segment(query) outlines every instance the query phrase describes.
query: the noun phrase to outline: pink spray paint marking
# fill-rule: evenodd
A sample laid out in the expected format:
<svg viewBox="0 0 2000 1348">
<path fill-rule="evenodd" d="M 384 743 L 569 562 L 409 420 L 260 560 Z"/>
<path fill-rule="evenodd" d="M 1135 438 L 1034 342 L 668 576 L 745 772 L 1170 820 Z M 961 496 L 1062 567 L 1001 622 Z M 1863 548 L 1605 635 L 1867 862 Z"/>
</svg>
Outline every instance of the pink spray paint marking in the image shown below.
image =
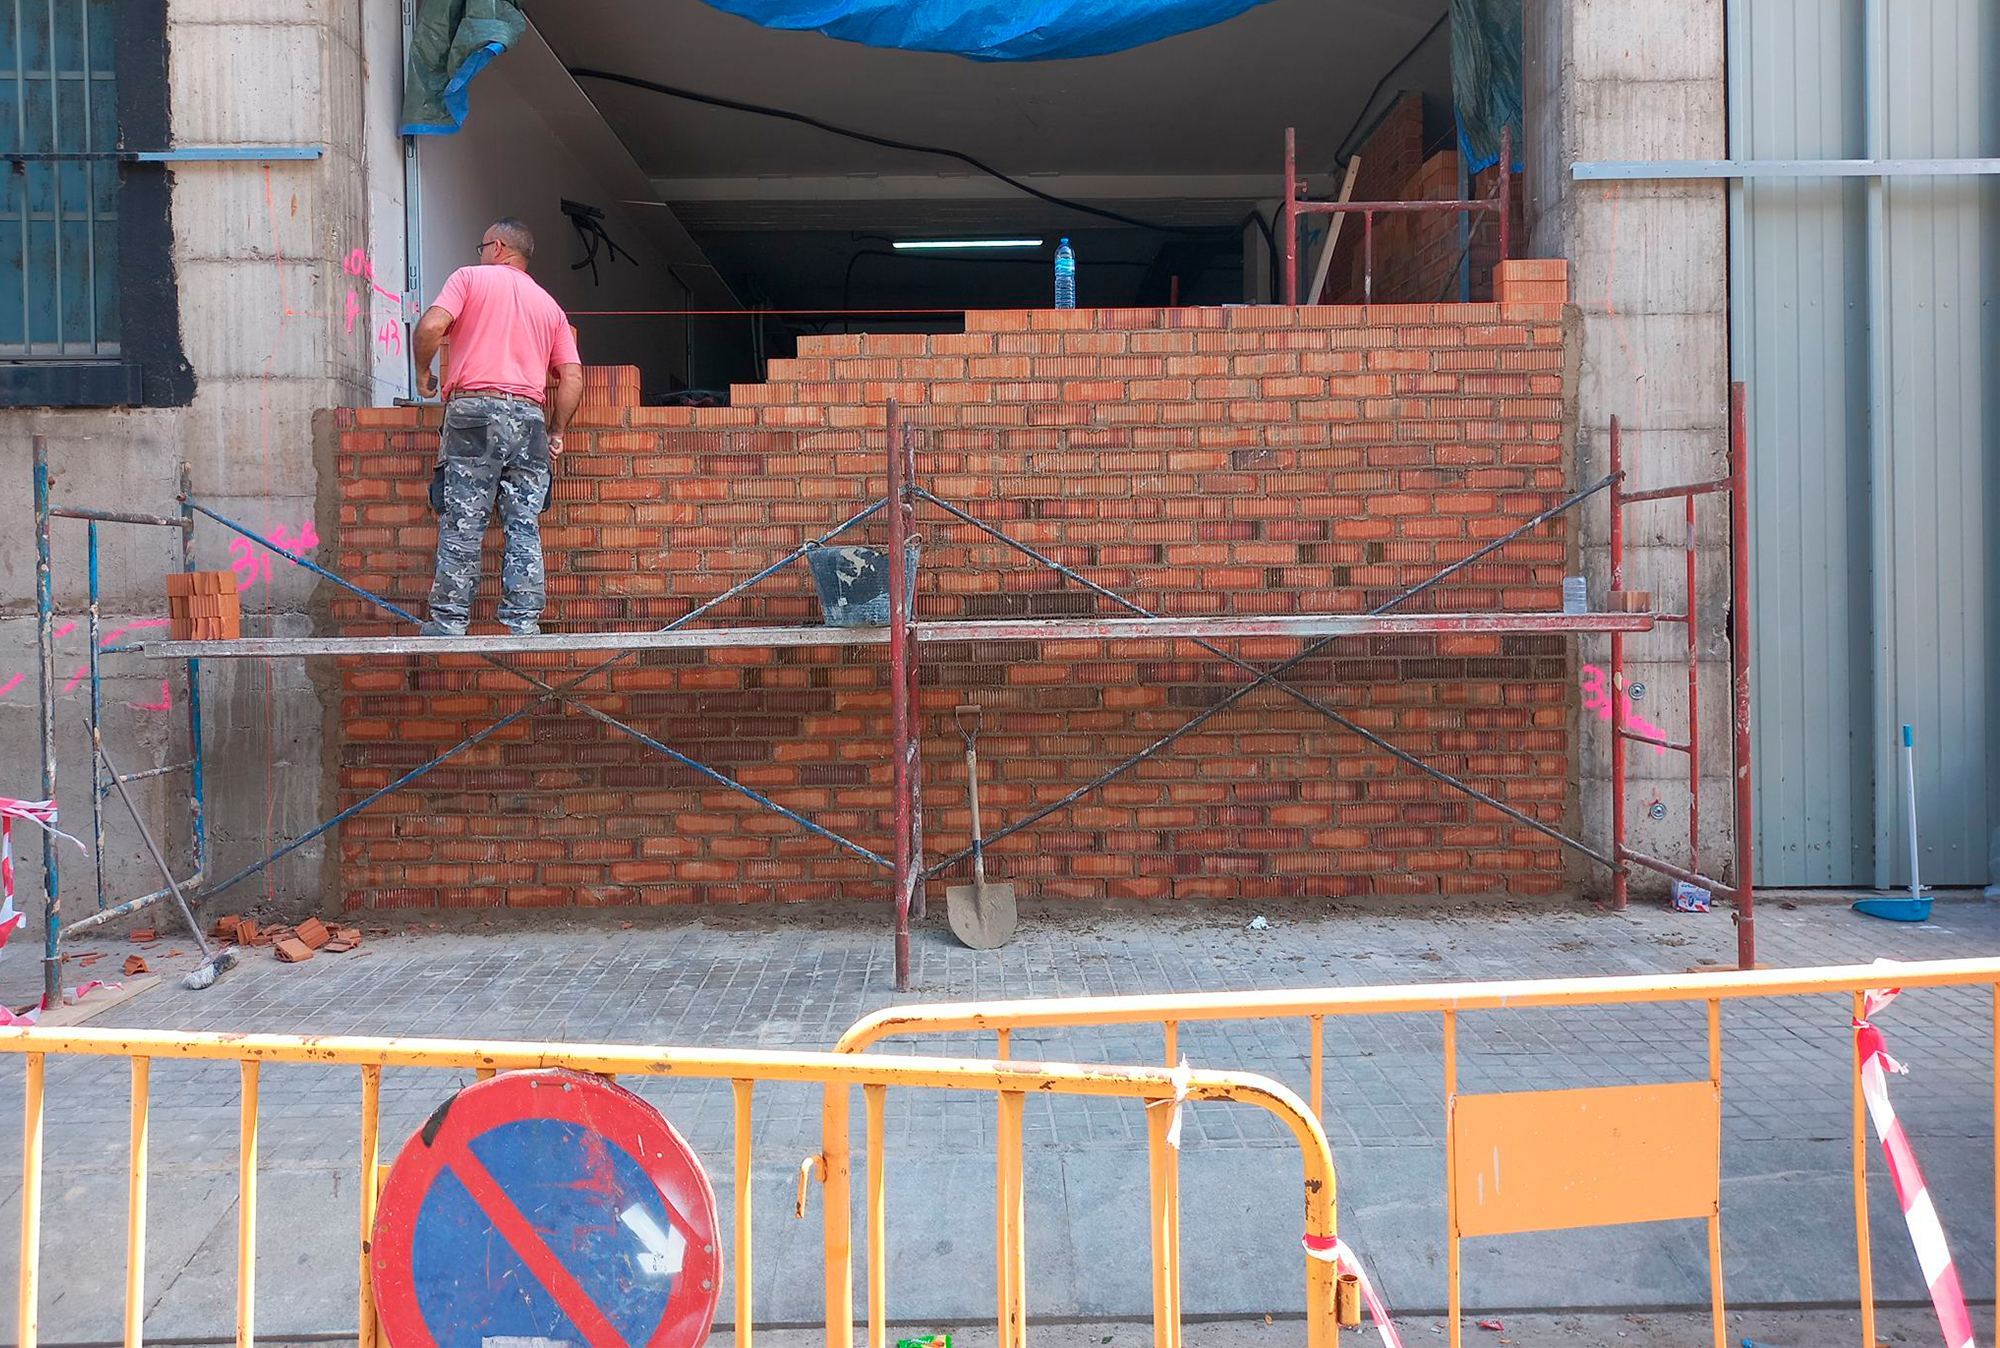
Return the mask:
<svg viewBox="0 0 2000 1348">
<path fill-rule="evenodd" d="M 374 339 L 390 352 L 401 355 L 403 344 L 401 323 L 406 297 L 378 283 L 371 259 L 363 249 L 357 248 L 350 251 L 343 263 L 343 269 L 348 276 L 365 279 L 371 293 L 395 304 L 398 317 L 387 319 L 375 330 Z M 345 298 L 345 332 L 352 335 L 361 310 L 359 289 L 350 287 Z"/>
<path fill-rule="evenodd" d="M 167 620 L 144 620 L 134 622 L 114 629 L 101 637 L 99 643 L 101 648 L 113 646 L 129 632 L 142 628 L 156 628 L 170 625 Z M 61 691 L 66 694 L 74 690 L 82 680 L 88 676 L 88 663 L 79 665 Z M 0 689 L 0 694 L 4 694 L 5 689 Z M 74 629 L 72 625 L 64 631 Z"/>
<path fill-rule="evenodd" d="M 114 629 L 100 638 L 100 647 L 112 647 L 128 633 L 136 630 L 170 627 L 170 621 L 163 619 L 139 620 Z M 78 666 L 62 689 L 63 694 L 71 693 L 88 675 L 88 662 Z M 166 689 L 163 680 L 164 704 L 125 704 L 139 710 L 172 710 L 171 692 Z M 0 686 L 0 698 L 5 698 L 24 682 L 26 675 L 17 673 Z M 64 624 L 55 635 L 61 637 L 76 630 L 76 623 Z"/>
<path fill-rule="evenodd" d="M 160 700 L 156 702 L 125 702 L 135 712 L 172 712 L 174 708 L 174 692 L 163 677 L 160 681 Z"/>
<path fill-rule="evenodd" d="M 246 591 L 260 581 L 270 583 L 273 575 L 271 561 L 273 554 L 246 538 L 239 537 L 231 541 L 228 549 L 233 559 L 230 567 L 238 576 L 237 587 L 239 592 Z M 285 549 L 296 554 L 305 554 L 320 545 L 320 540 L 311 521 L 307 520 L 295 535 L 286 526 L 280 525 L 269 530 L 272 540 Z"/>
<path fill-rule="evenodd" d="M 1601 720 L 1612 720 L 1612 706 L 1606 685 L 1606 672 L 1595 666 L 1587 665 L 1582 667 L 1581 685 L 1585 709 L 1596 712 Z M 1629 695 L 1621 693 L 1624 704 L 1625 724 L 1633 731 L 1657 740 L 1666 740 L 1665 732 L 1642 717 L 1636 711 Z M 1652 746 L 1656 754 L 1664 755 L 1667 751 L 1664 745 L 1656 743 Z"/>
</svg>

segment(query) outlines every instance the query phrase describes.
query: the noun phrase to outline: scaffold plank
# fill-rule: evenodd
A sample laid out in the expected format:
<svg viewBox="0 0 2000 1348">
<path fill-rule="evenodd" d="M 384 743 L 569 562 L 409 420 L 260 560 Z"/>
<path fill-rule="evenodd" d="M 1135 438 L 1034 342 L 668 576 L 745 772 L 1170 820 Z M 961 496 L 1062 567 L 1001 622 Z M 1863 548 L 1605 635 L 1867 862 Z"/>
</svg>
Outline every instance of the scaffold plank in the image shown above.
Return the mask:
<svg viewBox="0 0 2000 1348">
<path fill-rule="evenodd" d="M 831 646 L 886 643 L 887 628 L 838 628 L 823 626 L 766 626 L 582 632 L 547 632 L 534 636 L 479 634 L 456 637 L 430 637 L 407 633 L 379 636 L 319 637 L 265 637 L 215 641 L 171 641 L 147 644 L 143 653 L 148 659 L 301 657 L 305 656 L 478 655 L 502 656 L 526 654 L 757 647 Z"/>
<path fill-rule="evenodd" d="M 1488 612 L 1484 613 L 1244 615 L 1178 618 L 1063 618 L 916 624 L 919 639 L 929 642 L 961 640 L 1146 640 L 1245 637 L 1289 637 L 1308 638 L 1387 635 L 1641 632 L 1652 628 L 1654 616 L 1643 613 Z"/>
<path fill-rule="evenodd" d="M 1049 618 L 917 623 L 914 631 L 922 642 L 1155 640 L 1260 637 L 1307 638 L 1392 635 L 1637 633 L 1652 629 L 1655 615 L 1643 613 L 1490 612 L 1484 613 L 1389 615 L 1334 614 L 1221 616 L 1181 618 Z M 808 647 L 887 644 L 887 627 L 765 626 L 633 631 L 545 633 L 537 636 L 485 635 L 438 637 L 403 635 L 364 637 L 263 637 L 232 640 L 155 642 L 143 647 L 147 659 L 190 659 L 471 654 L 496 656 L 539 653 L 764 647 Z"/>
</svg>

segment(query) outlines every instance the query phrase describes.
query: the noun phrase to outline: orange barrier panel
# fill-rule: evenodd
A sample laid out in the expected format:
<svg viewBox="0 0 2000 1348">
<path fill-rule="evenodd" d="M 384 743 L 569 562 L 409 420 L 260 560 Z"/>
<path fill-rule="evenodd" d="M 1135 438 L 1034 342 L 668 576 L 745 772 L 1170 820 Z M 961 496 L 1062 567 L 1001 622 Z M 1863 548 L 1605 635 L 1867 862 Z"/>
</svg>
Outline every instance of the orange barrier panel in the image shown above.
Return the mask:
<svg viewBox="0 0 2000 1348">
<path fill-rule="evenodd" d="M 1679 974 L 906 1005 L 882 1009 L 854 1023 L 839 1040 L 838 1051 L 856 1054 L 889 1037 L 961 1031 L 994 1031 L 1002 1058 L 1017 1028 L 1159 1025 L 1169 1064 L 1178 1059 L 1178 1027 L 1197 1022 L 1301 1018 L 1310 1024 L 1310 1098 L 1316 1115 L 1324 1106 L 1323 1020 L 1333 1016 L 1426 1013 L 1442 1016 L 1448 1290 L 1451 1348 L 1460 1348 L 1462 1332 L 1461 1236 L 1596 1226 L 1623 1222 L 1704 1218 L 1708 1221 L 1713 1343 L 1726 1345 L 1719 1183 L 1722 1003 L 1737 999 L 1852 993 L 1858 1020 L 1865 989 L 1982 986 L 1993 988 L 1996 1118 L 2000 1118 L 2000 958 Z M 1701 1002 L 1707 1008 L 1707 1080 L 1604 1089 L 1468 1095 L 1458 1092 L 1458 1018 L 1463 1012 Z M 1173 1176 L 1154 1175 L 1154 1221 L 1156 1348 L 1177 1348 L 1178 1303 L 1178 1188 Z M 1858 1061 L 1848 1053 L 1853 1080 L 1853 1177 L 1863 1348 L 1874 1348 L 1874 1297 L 1867 1222 L 1867 1127 Z M 2000 1131 L 1995 1130 L 1995 1166 L 2000 1174 Z M 1171 1172 L 1176 1161 L 1169 1155 L 1157 1162 Z"/>
<path fill-rule="evenodd" d="M 1003 1239 L 1002 1342 L 1012 1348 L 1025 1344 L 1026 1271 L 1023 1242 L 1020 1112 L 1028 1092 L 1130 1099 L 1161 1115 L 1181 1100 L 1230 1100 L 1268 1110 L 1288 1127 L 1301 1149 L 1304 1234 L 1320 1242 L 1336 1235 L 1335 1180 L 1325 1136 L 1312 1112 L 1284 1086 L 1250 1074 L 907 1057 L 542 1043 L 121 1030 L 0 1028 L 0 1051 L 26 1058 L 17 1348 L 37 1346 L 43 1132 L 48 1058 L 75 1055 L 126 1057 L 134 1062 L 126 1321 L 126 1348 L 138 1348 L 142 1333 L 144 1212 L 150 1064 L 171 1059 L 235 1061 L 241 1073 L 236 1343 L 251 1348 L 255 1340 L 259 1069 L 266 1062 L 353 1066 L 361 1075 L 360 1224 L 355 1239 L 362 1270 L 356 1339 L 365 1348 L 384 1342 L 374 1303 L 367 1251 L 386 1167 L 379 1162 L 379 1107 L 382 1069 L 423 1068 L 479 1073 L 556 1067 L 605 1076 L 647 1076 L 729 1080 L 735 1095 L 736 1301 L 740 1345 L 750 1343 L 752 1250 L 749 1217 L 752 1091 L 759 1081 L 819 1085 L 828 1104 L 822 1154 L 807 1161 L 804 1176 L 819 1175 L 827 1186 L 825 1260 L 828 1348 L 852 1348 L 852 1214 L 845 1182 L 852 1165 L 845 1106 L 853 1087 L 863 1087 L 868 1109 L 869 1346 L 885 1348 L 887 1239 L 884 1191 L 883 1101 L 889 1088 L 965 1090 L 994 1094 L 1005 1126 L 999 1164 Z M 1333 1267 L 1302 1253 L 1308 1348 L 1338 1348 Z"/>
</svg>

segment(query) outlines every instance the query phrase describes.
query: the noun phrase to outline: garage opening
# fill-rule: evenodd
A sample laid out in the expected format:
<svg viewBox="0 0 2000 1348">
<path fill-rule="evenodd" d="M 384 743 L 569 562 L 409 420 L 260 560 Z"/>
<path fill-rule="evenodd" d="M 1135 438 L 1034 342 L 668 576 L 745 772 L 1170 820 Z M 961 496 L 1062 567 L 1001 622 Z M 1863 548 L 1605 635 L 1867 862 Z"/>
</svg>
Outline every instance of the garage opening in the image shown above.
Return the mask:
<svg viewBox="0 0 2000 1348">
<path fill-rule="evenodd" d="M 1510 121 L 1519 146 L 1519 5 L 1378 0 L 1191 0 L 1165 5 L 1073 3 L 1074 32 L 1055 24 L 999 37 L 973 23 L 988 6 L 966 3 L 967 23 L 922 38 L 984 51 L 1092 49 L 1174 21 L 1199 25 L 1115 50 L 1051 59 L 980 59 L 765 26 L 739 14 L 800 8 L 751 0 L 581 0 L 524 7 L 423 5 L 412 42 L 411 104 L 428 78 L 435 134 L 418 136 L 412 231 L 420 241 L 419 291 L 431 295 L 500 214 L 525 218 L 541 240 L 534 272 L 574 316 L 588 363 L 638 366 L 646 404 L 718 403 L 811 332 L 957 332 L 967 310 L 1050 306 L 1056 249 L 1067 238 L 1076 258 L 1080 307 L 1253 304 L 1278 300 L 1284 131 L 1296 127 L 1304 192 L 1322 200 L 1460 199 L 1496 191 L 1497 130 Z M 1375 222 L 1372 299 L 1378 303 L 1488 299 L 1497 217 L 1430 213 Z M 1360 220 L 1313 216 L 1301 226 L 1301 274 L 1325 303 L 1360 302 L 1364 283 Z M 815 16 L 854 10 L 845 32 L 909 41 L 913 6 L 813 6 Z M 1476 92 L 1473 117 L 1453 85 Z"/>
</svg>

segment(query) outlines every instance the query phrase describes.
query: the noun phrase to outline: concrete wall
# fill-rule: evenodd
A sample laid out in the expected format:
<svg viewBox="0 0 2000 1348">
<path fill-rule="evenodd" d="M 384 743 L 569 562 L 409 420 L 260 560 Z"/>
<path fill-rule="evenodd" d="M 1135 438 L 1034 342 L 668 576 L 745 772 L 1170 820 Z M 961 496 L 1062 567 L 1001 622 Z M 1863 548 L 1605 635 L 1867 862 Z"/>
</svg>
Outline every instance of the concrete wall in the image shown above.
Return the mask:
<svg viewBox="0 0 2000 1348">
<path fill-rule="evenodd" d="M 453 270 L 469 264 L 485 228 L 501 215 L 522 218 L 538 237 L 532 274 L 568 310 L 648 310 L 739 307 L 691 237 L 664 205 L 655 204 L 652 185 L 540 36 L 530 28 L 516 47 L 495 61 L 471 88 L 471 115 L 459 134 L 418 139 L 421 231 L 419 295 L 428 304 Z M 637 365 L 648 394 L 682 387 L 689 376 L 683 320 L 672 318 L 578 318 L 576 324 L 586 363 Z M 571 269 L 586 256 L 580 236 L 559 207 L 565 197 L 605 211 L 604 226 L 622 252 L 615 263 L 600 246 L 597 271 Z M 714 374 L 696 367 L 693 382 L 703 387 Z M 715 342 L 698 341 L 698 357 Z"/>
<path fill-rule="evenodd" d="M 401 22 L 395 0 L 175 0 L 169 11 L 172 136 L 179 145 L 279 144 L 322 147 L 318 161 L 191 163 L 174 170 L 172 209 L 182 339 L 198 383 L 191 406 L 161 409 L 0 411 L 0 775 L 0 794 L 39 794 L 30 436 L 48 437 L 57 500 L 172 514 L 180 460 L 190 461 L 197 495 L 258 531 L 283 529 L 296 538 L 319 518 L 321 482 L 311 429 L 318 409 L 386 400 L 400 392 L 400 337 L 373 338 L 400 306 L 352 273 L 371 265 L 392 297 L 400 290 L 401 168 L 393 137 L 369 136 L 367 120 L 392 104 L 365 75 L 385 65 L 396 82 Z M 211 663 L 204 669 L 211 873 L 235 870 L 318 820 L 333 796 L 321 788 L 322 699 L 301 663 Z M 127 773 L 187 757 L 185 666 L 155 666 L 125 654 L 107 657 L 106 746 Z M 179 564 L 177 537 L 166 532 L 107 526 L 103 554 L 104 630 L 164 618 L 163 572 Z M 239 570 L 249 631 L 305 631 L 311 586 L 301 570 L 274 558 L 269 572 L 219 524 L 197 527 L 199 566 Z M 86 659 L 84 526 L 62 522 L 55 537 L 59 609 L 78 626 L 56 644 L 59 688 Z M 79 712 L 90 686 L 82 681 L 61 699 L 59 796 L 66 826 L 88 837 L 89 764 Z M 115 797 L 108 805 L 104 861 L 113 902 L 160 885 Z M 185 774 L 144 782 L 138 797 L 178 864 L 189 865 Z M 324 853 L 314 844 L 283 864 L 258 894 L 318 893 Z M 16 834 L 20 880 L 39 945 L 40 845 Z M 79 916 L 94 904 L 92 864 L 76 860 L 64 867 L 68 911 Z M 133 142 L 156 143 L 168 130 L 156 127 Z"/>
<path fill-rule="evenodd" d="M 1624 421 L 1628 483 L 1636 489 L 1720 476 L 1727 443 L 1727 271 L 1725 190 L 1719 182 L 1575 183 L 1570 166 L 1577 161 L 1721 158 L 1726 154 L 1723 17 L 1721 0 L 1648 7 L 1607 0 L 1525 0 L 1525 63 L 1529 252 L 1571 261 L 1572 294 L 1583 320 L 1577 479 L 1587 482 L 1606 469 L 1605 427 L 1614 413 Z M 1728 563 L 1726 509 L 1712 497 L 1698 512 L 1697 535 L 1706 550 L 1699 578 L 1702 734 L 1706 745 L 1726 746 Z M 1689 797 L 1685 759 L 1640 748 L 1631 755 L 1632 845 L 1668 860 L 1687 861 Z M 1636 711 L 1677 740 L 1685 736 L 1688 718 L 1684 635 L 1671 625 L 1627 646 Z M 1684 595 L 1681 506 L 1675 503 L 1637 508 L 1628 515 L 1628 589 L 1652 590 L 1661 609 L 1678 611 Z M 1727 869 L 1731 841 L 1727 752 L 1717 752 L 1702 765 L 1700 865 L 1720 877 Z M 1585 718 L 1583 810 L 1590 836 L 1609 836 L 1609 723 Z M 1607 512 L 1601 505 L 1584 511 L 1584 553 L 1594 602 L 1600 604 L 1608 583 Z M 1603 667 L 1607 648 L 1602 640 L 1585 644 L 1585 662 Z M 1658 821 L 1647 813 L 1656 797 L 1663 808 Z"/>
</svg>

